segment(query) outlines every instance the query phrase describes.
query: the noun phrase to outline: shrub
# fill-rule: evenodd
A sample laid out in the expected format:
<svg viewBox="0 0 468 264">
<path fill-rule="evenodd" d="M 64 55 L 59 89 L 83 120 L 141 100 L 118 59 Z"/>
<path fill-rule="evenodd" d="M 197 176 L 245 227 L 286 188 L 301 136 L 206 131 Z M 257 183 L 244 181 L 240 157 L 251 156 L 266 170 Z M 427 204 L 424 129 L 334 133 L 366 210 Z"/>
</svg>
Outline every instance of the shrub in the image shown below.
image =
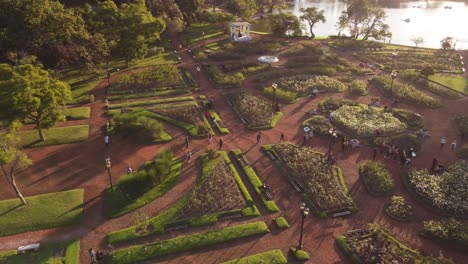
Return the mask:
<svg viewBox="0 0 468 264">
<path fill-rule="evenodd" d="M 290 249 L 294 254 L 295 259 L 301 261 L 309 260 L 310 258 L 309 254 L 304 250 L 299 249 L 292 247 Z"/>
<path fill-rule="evenodd" d="M 461 159 L 468 160 L 468 145 L 463 145 L 459 150 L 458 148 L 456 155 L 457 153 L 457 157 Z"/>
<path fill-rule="evenodd" d="M 146 55 L 147 59 L 149 57 L 151 57 L 159 55 L 165 51 L 164 47 L 160 47 L 154 46 L 156 47 L 153 47 L 149 49 L 147 54 Z"/>
<path fill-rule="evenodd" d="M 410 134 L 406 133 L 405 134 L 401 134 L 396 136 L 391 137 L 377 138 L 374 140 L 374 144 L 379 145 L 383 142 L 385 142 L 392 145 L 393 144 L 401 150 L 405 151 L 410 149 L 413 148 L 413 150 L 417 153 L 421 151 L 422 149 L 422 145 L 419 139 L 414 134 Z"/>
<path fill-rule="evenodd" d="M 329 136 L 329 132 L 333 127 L 333 126 L 328 120 L 325 116 L 317 115 L 302 122 L 303 126 L 309 126 L 312 130 L 314 134 L 319 135 L 325 136 Z"/>
<path fill-rule="evenodd" d="M 460 221 L 450 218 L 452 219 L 446 219 L 439 221 L 424 221 L 423 224 L 424 227 L 421 234 L 430 238 L 434 238 L 442 241 L 452 242 L 462 247 L 468 248 L 468 225 Z"/>
<path fill-rule="evenodd" d="M 230 13 L 217 11 L 218 12 L 211 12 L 204 10 L 206 11 L 201 12 L 200 15 L 200 20 L 208 22 L 217 24 L 218 23 L 222 23 L 234 21 L 236 20 L 236 16 Z"/>
<path fill-rule="evenodd" d="M 363 96 L 368 94 L 367 85 L 365 82 L 358 80 L 354 80 L 356 81 L 352 81 L 349 86 L 350 93 L 355 95 L 359 95 Z"/>
<path fill-rule="evenodd" d="M 163 125 L 159 122 L 155 120 L 139 114 L 144 113 L 144 109 L 140 111 L 135 111 L 133 112 L 120 114 L 113 117 L 114 130 L 118 133 L 122 133 L 127 134 L 134 133 L 138 134 L 141 138 L 150 140 L 159 139 L 162 131 L 163 131 Z"/>
<path fill-rule="evenodd" d="M 455 117 L 454 120 L 455 125 L 458 134 L 468 134 L 468 116 L 461 116 L 459 117 Z"/>
<path fill-rule="evenodd" d="M 180 75 L 178 70 L 176 66 L 168 64 L 163 64 L 165 65 L 154 66 L 147 70 L 133 74 L 124 76 L 120 78 L 116 81 L 111 83 L 109 87 L 109 91 L 144 91 L 153 88 L 157 86 L 166 86 L 173 85 L 180 82 Z"/>
<path fill-rule="evenodd" d="M 94 94 L 90 94 L 89 97 L 89 102 L 92 103 L 96 100 L 95 99 Z"/>
<path fill-rule="evenodd" d="M 409 129 L 411 129 L 415 130 L 423 127 L 424 125 L 424 121 L 421 115 L 418 114 L 408 110 L 403 109 L 399 109 L 393 108 L 391 111 L 392 114 L 402 122 L 406 124 Z"/>
<path fill-rule="evenodd" d="M 279 102 L 284 104 L 291 103 L 297 99 L 297 93 L 284 90 L 280 89 L 281 88 L 276 88 L 275 92 L 273 92 L 273 88 L 271 87 L 268 87 L 264 88 L 264 93 L 270 98 L 275 99 Z"/>
<path fill-rule="evenodd" d="M 384 164 L 380 162 L 369 161 L 359 167 L 359 173 L 362 178 L 367 190 L 372 194 L 377 195 L 387 195 L 393 191 L 395 187 L 395 184 L 391 175 L 389 171 L 385 168 Z"/>
<path fill-rule="evenodd" d="M 279 229 L 285 229 L 290 227 L 289 223 L 287 221 L 284 217 L 279 217 L 274 220 L 276 225 Z"/>
<path fill-rule="evenodd" d="M 290 91 L 295 92 L 301 97 L 309 95 L 313 87 L 317 88 L 321 92 L 343 92 L 346 88 L 344 84 L 334 79 L 327 76 L 323 76 L 297 75 L 292 76 L 283 78 L 278 81 L 278 86 L 282 89 Z"/>
<path fill-rule="evenodd" d="M 406 84 L 400 82 L 396 80 L 393 81 L 393 88 L 392 85 L 392 81 L 391 77 L 387 76 L 377 76 L 370 80 L 379 89 L 383 92 L 383 94 L 390 97 L 393 96 L 402 101 L 422 106 L 434 108 L 443 106 L 440 101 L 431 97 L 420 91 L 416 90 L 413 86 Z"/>
<path fill-rule="evenodd" d="M 347 99 L 333 98 L 331 98 L 324 101 L 321 101 L 318 106 L 318 110 L 323 113 L 328 113 L 336 110 L 342 106 L 344 105 L 357 106 L 360 104 L 358 102 Z"/>
<path fill-rule="evenodd" d="M 407 203 L 403 197 L 399 196 L 392 196 L 391 201 L 386 207 L 385 210 L 386 213 L 393 218 L 400 221 L 407 221 L 412 219 L 414 215 L 414 212 L 412 206 Z"/>
</svg>

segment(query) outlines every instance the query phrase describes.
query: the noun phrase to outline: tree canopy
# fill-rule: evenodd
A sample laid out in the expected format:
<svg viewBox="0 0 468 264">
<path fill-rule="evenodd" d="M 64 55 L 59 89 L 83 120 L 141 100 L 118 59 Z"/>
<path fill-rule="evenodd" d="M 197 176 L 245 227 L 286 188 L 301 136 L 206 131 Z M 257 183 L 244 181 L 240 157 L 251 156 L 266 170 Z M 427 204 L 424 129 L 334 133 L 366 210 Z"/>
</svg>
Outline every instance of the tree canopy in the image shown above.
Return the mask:
<svg viewBox="0 0 468 264">
<path fill-rule="evenodd" d="M 349 30 L 352 37 L 356 38 L 362 37 L 363 41 L 369 38 L 373 38 L 377 40 L 388 37 L 391 37 L 388 24 L 384 23 L 386 16 L 385 11 L 381 8 L 376 7 L 368 0 L 346 0 L 347 8 L 343 10 L 337 25 L 340 30 Z"/>
<path fill-rule="evenodd" d="M 314 7 L 310 7 L 308 8 L 301 8 L 300 11 L 304 14 L 300 16 L 300 20 L 304 20 L 308 22 L 310 29 L 310 33 L 312 38 L 315 38 L 315 34 L 313 32 L 313 26 L 318 22 L 326 23 L 326 19 L 324 15 L 324 10 L 318 10 L 318 8 Z"/>
<path fill-rule="evenodd" d="M 256 0 L 224 0 L 225 8 L 227 11 L 246 19 L 247 19 L 253 16 L 257 10 Z"/>
<path fill-rule="evenodd" d="M 20 65 L 13 67 L 7 64 L 0 64 L 0 119 L 4 120 L 13 121 L 18 120 L 23 122 L 27 119 L 32 120 L 36 125 L 41 140 L 44 141 L 45 137 L 43 133 L 43 129 L 47 129 L 52 127 L 59 121 L 63 119 L 62 111 L 65 103 L 71 99 L 71 94 L 69 85 L 63 82 L 49 76 L 49 73 L 41 68 L 30 64 Z"/>
<path fill-rule="evenodd" d="M 301 35 L 301 25 L 298 18 L 293 14 L 289 12 L 287 13 L 281 13 L 272 15 L 271 14 L 269 18 L 270 20 L 270 24 L 273 34 L 280 36 L 287 35 L 295 35 L 293 36 Z"/>
</svg>

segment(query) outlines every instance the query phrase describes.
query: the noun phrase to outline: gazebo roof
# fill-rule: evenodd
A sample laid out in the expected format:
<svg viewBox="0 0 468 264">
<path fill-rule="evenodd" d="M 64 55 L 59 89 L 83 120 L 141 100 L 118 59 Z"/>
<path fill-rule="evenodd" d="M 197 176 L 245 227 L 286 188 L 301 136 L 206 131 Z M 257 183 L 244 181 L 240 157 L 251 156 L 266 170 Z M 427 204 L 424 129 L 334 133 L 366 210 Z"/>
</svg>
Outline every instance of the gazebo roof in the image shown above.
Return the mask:
<svg viewBox="0 0 468 264">
<path fill-rule="evenodd" d="M 248 26 L 252 25 L 248 22 L 233 22 L 229 24 L 232 26 L 247 26 L 248 24 Z"/>
</svg>

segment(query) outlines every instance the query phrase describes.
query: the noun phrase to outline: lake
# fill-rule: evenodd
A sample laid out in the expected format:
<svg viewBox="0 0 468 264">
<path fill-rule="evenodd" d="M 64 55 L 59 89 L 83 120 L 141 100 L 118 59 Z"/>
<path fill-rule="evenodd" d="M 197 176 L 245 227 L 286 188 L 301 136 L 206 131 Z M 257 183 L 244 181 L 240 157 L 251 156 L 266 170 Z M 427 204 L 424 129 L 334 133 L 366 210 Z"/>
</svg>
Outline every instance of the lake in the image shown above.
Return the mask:
<svg viewBox="0 0 468 264">
<path fill-rule="evenodd" d="M 408 2 L 394 3 L 392 7 L 381 5 L 387 15 L 386 22 L 390 27 L 392 34 L 391 43 L 407 45 L 414 45 L 411 39 L 415 37 L 422 37 L 425 43 L 418 45 L 422 47 L 440 48 L 440 41 L 446 37 L 453 37 L 456 41 L 456 49 L 468 49 L 468 4 L 463 2 L 441 1 L 414 1 Z M 299 16 L 301 15 L 299 8 L 316 7 L 320 10 L 325 10 L 326 23 L 317 23 L 314 27 L 314 33 L 318 36 L 338 35 L 336 26 L 339 17 L 346 6 L 344 2 L 336 0 L 296 0 L 289 8 L 293 13 Z M 306 32 L 309 33 L 309 29 L 306 24 Z M 410 22 L 405 22 L 408 18 Z"/>
</svg>

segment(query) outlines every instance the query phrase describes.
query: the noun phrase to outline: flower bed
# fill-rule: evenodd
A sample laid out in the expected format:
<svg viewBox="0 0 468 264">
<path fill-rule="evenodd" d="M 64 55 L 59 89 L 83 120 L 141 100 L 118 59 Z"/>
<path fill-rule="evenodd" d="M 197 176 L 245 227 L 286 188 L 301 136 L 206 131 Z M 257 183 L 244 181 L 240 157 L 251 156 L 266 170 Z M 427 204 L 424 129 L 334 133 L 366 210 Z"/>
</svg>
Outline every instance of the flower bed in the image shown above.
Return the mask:
<svg viewBox="0 0 468 264">
<path fill-rule="evenodd" d="M 441 213 L 459 217 L 468 217 L 468 200 L 465 198 L 468 197 L 468 168 L 468 161 L 459 161 L 448 168 L 448 170 L 439 175 L 434 175 L 425 170 L 420 170 L 412 169 L 408 174 L 405 180 L 407 180 L 410 190 L 414 192 L 420 199 Z"/>
<path fill-rule="evenodd" d="M 232 103 L 235 111 L 246 124 L 249 129 L 258 129 L 271 128 L 275 126 L 277 121 L 282 114 L 281 112 L 276 112 L 276 113 L 272 111 L 272 103 L 268 100 L 264 98 L 255 96 L 251 94 L 247 93 L 237 93 L 233 94 L 227 95 L 228 102 Z"/>
<path fill-rule="evenodd" d="M 323 113 L 328 113 L 334 111 L 338 109 L 343 105 L 358 106 L 361 104 L 357 102 L 352 100 L 347 99 L 335 98 L 330 98 L 328 99 L 320 102 L 318 106 L 318 110 Z"/>
<path fill-rule="evenodd" d="M 357 137 L 370 137 L 374 135 L 378 129 L 382 135 L 399 133 L 406 129 L 406 125 L 396 118 L 390 113 L 385 112 L 381 109 L 373 107 L 355 106 L 349 106 L 345 105 L 334 111 L 331 114 L 333 118 L 333 122 L 344 128 L 350 133 Z"/>
<path fill-rule="evenodd" d="M 444 244 L 447 242 L 452 243 L 456 246 L 462 248 L 468 249 L 468 225 L 460 221 L 456 220 L 452 218 L 453 219 L 449 219 L 438 221 L 424 221 L 423 224 L 424 228 L 421 232 L 421 235 L 433 239 L 438 240 Z"/>
<path fill-rule="evenodd" d="M 417 153 L 421 152 L 423 147 L 421 143 L 421 140 L 418 139 L 416 135 L 407 133 L 389 137 L 380 137 L 376 138 L 373 142 L 375 145 L 380 146 L 383 141 L 387 144 L 394 145 L 400 149 L 401 150 L 409 150 L 412 148 Z"/>
<path fill-rule="evenodd" d="M 367 84 L 365 82 L 358 80 L 354 80 L 356 81 L 352 81 L 349 86 L 349 90 L 351 94 L 364 96 L 368 94 Z"/>
<path fill-rule="evenodd" d="M 359 167 L 359 174 L 362 178 L 365 186 L 369 193 L 376 195 L 389 195 L 393 192 L 395 188 L 395 184 L 391 175 L 389 171 L 385 167 L 383 163 L 379 162 L 369 161 Z"/>
<path fill-rule="evenodd" d="M 392 85 L 392 81 L 391 77 L 387 76 L 377 76 L 370 80 L 385 96 L 391 97 L 395 97 L 400 101 L 421 106 L 433 108 L 442 107 L 440 100 L 433 98 L 422 92 L 418 90 L 414 87 L 410 85 L 402 83 L 396 80 L 393 81 L 393 88 Z"/>
<path fill-rule="evenodd" d="M 287 143 L 285 144 L 279 144 L 271 145 L 271 149 L 279 159 L 283 170 L 285 176 L 289 177 L 294 181 L 298 182 L 303 186 L 308 199 L 311 201 L 311 209 L 318 214 L 323 214 L 327 212 L 347 208 L 355 208 L 354 202 L 349 195 L 346 187 L 342 179 L 341 171 L 338 167 L 329 165 L 323 154 L 316 152 L 309 148 L 301 148 L 292 144 Z"/>
<path fill-rule="evenodd" d="M 279 88 L 293 92 L 296 92 L 300 97 L 309 95 L 313 87 L 317 88 L 320 92 L 343 92 L 346 88 L 344 84 L 334 79 L 327 76 L 296 75 L 292 76 L 279 79 L 278 84 Z"/>
<path fill-rule="evenodd" d="M 303 121 L 302 125 L 310 127 L 315 135 L 325 136 L 329 136 L 330 134 L 329 130 L 330 131 L 333 127 L 333 126 L 328 120 L 326 117 L 320 115 L 316 115 L 312 117 Z"/>
<path fill-rule="evenodd" d="M 410 248 L 403 244 L 380 226 L 373 224 L 369 224 L 368 229 L 348 231 L 345 236 L 341 236 L 337 238 L 337 244 L 354 263 L 372 264 L 379 263 L 388 263 L 409 264 L 420 263 L 443 264 L 454 263 L 450 260 L 446 259 L 441 256 L 437 257 L 429 257 L 423 255 L 417 251 Z"/>
<path fill-rule="evenodd" d="M 418 114 L 408 110 L 403 109 L 399 109 L 393 108 L 391 111 L 392 114 L 402 122 L 406 124 L 408 128 L 414 130 L 422 128 L 424 125 L 424 121 L 421 115 Z"/>
<path fill-rule="evenodd" d="M 398 221 L 400 221 L 404 222 L 412 220 L 414 217 L 414 211 L 410 204 L 407 203 L 403 197 L 399 196 L 392 196 L 391 201 L 390 203 L 385 206 L 385 211 L 389 216 Z"/>
</svg>

